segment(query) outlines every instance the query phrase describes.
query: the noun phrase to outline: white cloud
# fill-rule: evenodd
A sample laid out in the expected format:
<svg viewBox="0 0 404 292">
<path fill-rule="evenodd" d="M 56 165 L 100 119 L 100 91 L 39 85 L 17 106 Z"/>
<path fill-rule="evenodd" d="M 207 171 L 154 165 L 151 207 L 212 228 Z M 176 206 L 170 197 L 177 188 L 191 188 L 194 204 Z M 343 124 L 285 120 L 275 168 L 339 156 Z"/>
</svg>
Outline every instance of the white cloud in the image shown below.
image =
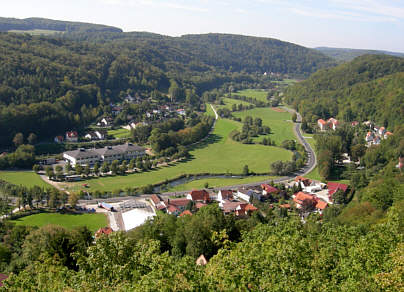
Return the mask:
<svg viewBox="0 0 404 292">
<path fill-rule="evenodd" d="M 393 1 L 379 1 L 377 2 L 373 0 L 357 0 L 353 1 L 347 0 L 331 0 L 331 2 L 341 7 L 346 9 L 364 12 L 370 13 L 376 15 L 381 15 L 399 19 L 404 19 L 404 8 L 395 6 L 390 3 Z M 403 5 L 403 3 L 400 4 Z"/>
</svg>

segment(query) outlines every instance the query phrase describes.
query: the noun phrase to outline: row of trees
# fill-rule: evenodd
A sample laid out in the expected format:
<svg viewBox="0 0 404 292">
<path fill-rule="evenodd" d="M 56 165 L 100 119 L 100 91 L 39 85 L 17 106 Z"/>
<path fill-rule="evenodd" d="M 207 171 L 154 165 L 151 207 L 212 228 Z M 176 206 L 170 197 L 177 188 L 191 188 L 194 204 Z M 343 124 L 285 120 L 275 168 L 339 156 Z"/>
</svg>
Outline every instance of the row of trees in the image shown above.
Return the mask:
<svg viewBox="0 0 404 292">
<path fill-rule="evenodd" d="M 244 118 L 243 124 L 242 131 L 233 131 L 231 134 L 231 138 L 236 141 L 239 141 L 246 144 L 251 143 L 252 143 L 252 137 L 256 137 L 260 135 L 265 135 L 270 134 L 270 129 L 269 127 L 262 124 L 262 119 L 258 118 L 253 119 L 250 115 Z"/>
</svg>

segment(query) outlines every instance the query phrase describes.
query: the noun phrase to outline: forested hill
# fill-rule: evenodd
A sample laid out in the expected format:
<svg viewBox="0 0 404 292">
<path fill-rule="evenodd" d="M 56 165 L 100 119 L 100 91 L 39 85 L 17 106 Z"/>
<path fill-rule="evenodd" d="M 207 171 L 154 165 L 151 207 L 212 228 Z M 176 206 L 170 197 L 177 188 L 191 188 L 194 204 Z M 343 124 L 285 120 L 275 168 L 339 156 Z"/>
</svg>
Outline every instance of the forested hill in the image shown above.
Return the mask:
<svg viewBox="0 0 404 292">
<path fill-rule="evenodd" d="M 404 123 L 404 59 L 385 55 L 367 55 L 356 58 L 352 61 L 330 69 L 321 70 L 315 73 L 308 79 L 288 89 L 286 93 L 286 100 L 301 112 L 307 120 L 315 122 L 319 118 L 337 117 L 342 120 L 349 121 L 357 120 L 362 121 L 370 119 L 392 130 L 397 125 Z"/>
<path fill-rule="evenodd" d="M 22 19 L 10 18 L 6 18 L 0 17 L 0 31 L 11 31 L 9 30 L 19 31 L 46 30 L 60 32 L 121 32 L 123 31 L 119 28 L 103 25 L 86 23 L 54 20 L 42 18 L 30 18 Z"/>
<path fill-rule="evenodd" d="M 378 50 L 368 50 L 360 49 L 340 48 L 322 47 L 318 47 L 314 49 L 322 53 L 327 56 L 332 58 L 338 61 L 345 62 L 351 61 L 355 58 L 363 55 L 372 54 L 382 54 L 400 57 L 404 57 L 404 53 L 386 51 Z"/>
</svg>

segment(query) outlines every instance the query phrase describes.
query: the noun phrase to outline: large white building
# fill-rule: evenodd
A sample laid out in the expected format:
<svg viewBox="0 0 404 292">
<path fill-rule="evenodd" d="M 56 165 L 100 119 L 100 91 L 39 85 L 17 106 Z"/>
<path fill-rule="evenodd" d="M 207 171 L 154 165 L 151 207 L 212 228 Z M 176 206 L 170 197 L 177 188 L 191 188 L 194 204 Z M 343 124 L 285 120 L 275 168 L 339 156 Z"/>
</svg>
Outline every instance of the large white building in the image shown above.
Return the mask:
<svg viewBox="0 0 404 292">
<path fill-rule="evenodd" d="M 62 157 L 73 166 L 77 164 L 84 165 L 92 165 L 98 162 L 106 162 L 110 163 L 115 160 L 121 161 L 122 160 L 130 160 L 139 156 L 145 155 L 145 148 L 135 145 L 131 143 L 126 143 L 126 144 L 114 146 L 107 146 L 103 148 L 95 149 L 87 149 L 81 148 L 76 150 L 64 152 Z"/>
</svg>

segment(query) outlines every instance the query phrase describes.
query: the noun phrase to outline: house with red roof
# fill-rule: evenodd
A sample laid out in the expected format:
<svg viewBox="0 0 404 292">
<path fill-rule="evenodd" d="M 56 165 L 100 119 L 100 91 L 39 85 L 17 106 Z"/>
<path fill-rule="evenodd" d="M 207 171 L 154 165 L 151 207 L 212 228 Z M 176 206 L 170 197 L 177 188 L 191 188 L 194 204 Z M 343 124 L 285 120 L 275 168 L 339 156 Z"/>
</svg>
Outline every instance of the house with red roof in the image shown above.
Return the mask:
<svg viewBox="0 0 404 292">
<path fill-rule="evenodd" d="M 69 142 L 78 142 L 78 135 L 77 131 L 67 131 L 65 137 L 66 137 L 66 141 Z"/>
<path fill-rule="evenodd" d="M 178 215 L 185 210 L 186 207 L 191 200 L 187 199 L 182 199 L 182 198 L 180 199 L 169 199 L 166 201 L 164 201 L 164 203 L 167 207 L 167 213 L 171 212 L 175 209 L 171 208 L 169 211 L 169 207 L 172 206 L 173 206 L 180 211 L 179 212 Z"/>
<path fill-rule="evenodd" d="M 187 210 L 183 211 L 179 216 L 182 217 L 186 215 L 192 216 L 192 215 L 191 211 Z"/>
<path fill-rule="evenodd" d="M 200 202 L 196 202 L 195 204 L 195 208 L 199 210 L 201 208 L 205 206 L 207 206 L 207 204 Z"/>
<path fill-rule="evenodd" d="M 295 202 L 296 206 L 296 208 L 300 209 L 301 208 L 304 206 L 313 207 L 317 204 L 316 199 L 313 195 L 307 194 L 303 192 L 298 192 L 297 194 L 293 195 L 293 201 Z"/>
<path fill-rule="evenodd" d="M 321 131 L 325 131 L 327 128 L 327 122 L 322 119 L 319 119 L 318 121 L 318 125 Z"/>
<path fill-rule="evenodd" d="M 393 133 L 389 131 L 387 131 L 384 135 L 384 139 L 386 139 L 391 136 L 393 135 Z"/>
<path fill-rule="evenodd" d="M 266 195 L 273 193 L 278 193 L 279 191 L 278 189 L 270 185 L 266 184 L 261 184 L 261 187 L 263 191 L 263 194 Z"/>
<path fill-rule="evenodd" d="M 322 213 L 328 206 L 328 204 L 324 201 L 320 199 L 317 198 L 317 201 L 315 207 L 318 213 L 319 212 L 321 215 Z"/>
<path fill-rule="evenodd" d="M 167 209 L 167 213 L 173 215 L 177 216 L 180 215 L 181 212 L 180 209 L 173 205 L 168 205 Z"/>
<path fill-rule="evenodd" d="M 112 233 L 113 232 L 112 228 L 108 227 L 104 227 L 99 229 L 98 229 L 95 234 L 96 239 L 97 238 L 103 235 L 108 235 Z"/>
<path fill-rule="evenodd" d="M 247 203 L 240 203 L 236 208 L 235 212 L 237 216 L 248 216 L 252 214 L 254 212 L 258 210 L 256 207 L 251 204 Z"/>
<path fill-rule="evenodd" d="M 188 194 L 186 198 L 195 202 L 200 202 L 207 203 L 210 201 L 210 197 L 208 192 L 205 190 L 193 190 L 192 192 Z"/>
<path fill-rule="evenodd" d="M 218 203 L 219 202 L 223 202 L 224 200 L 228 200 L 232 201 L 234 199 L 233 192 L 232 190 L 219 190 L 217 198 Z"/>
<path fill-rule="evenodd" d="M 328 182 L 327 184 L 328 192 L 328 196 L 330 201 L 332 201 L 332 198 L 333 194 L 340 190 L 346 193 L 348 188 L 348 185 L 340 183 L 332 182 Z"/>
<path fill-rule="evenodd" d="M 328 126 L 335 131 L 339 125 L 339 121 L 334 118 L 329 118 L 327 121 Z"/>
</svg>

